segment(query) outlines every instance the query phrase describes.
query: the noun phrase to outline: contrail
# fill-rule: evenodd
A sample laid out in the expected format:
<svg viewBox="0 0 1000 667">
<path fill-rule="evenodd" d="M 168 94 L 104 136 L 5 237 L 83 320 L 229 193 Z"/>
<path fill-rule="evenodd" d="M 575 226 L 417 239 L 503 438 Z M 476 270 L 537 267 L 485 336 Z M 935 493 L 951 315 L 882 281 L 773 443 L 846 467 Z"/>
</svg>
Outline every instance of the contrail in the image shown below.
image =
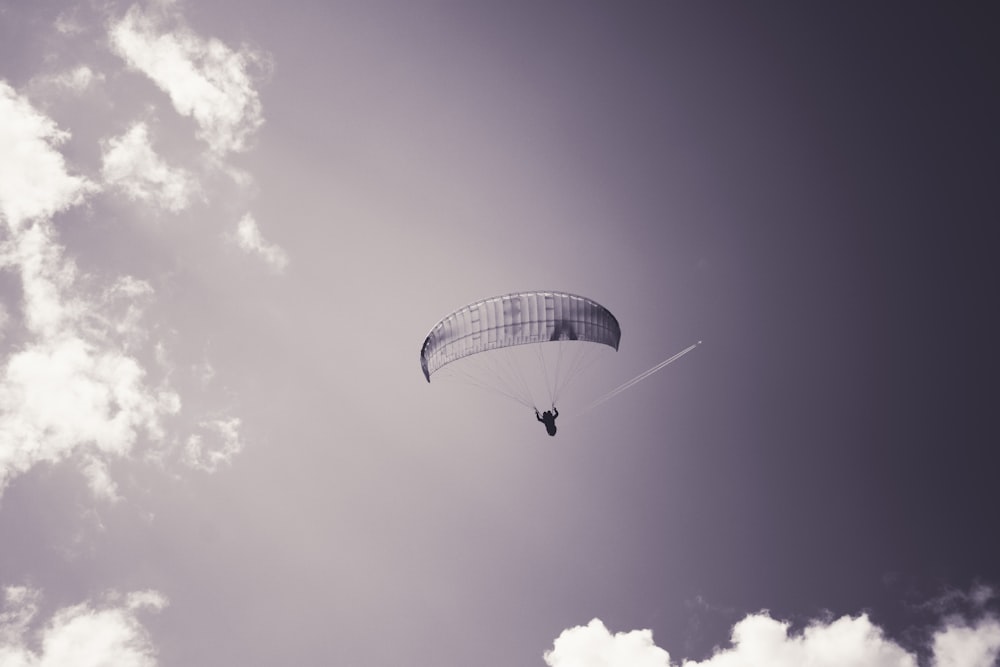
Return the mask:
<svg viewBox="0 0 1000 667">
<path fill-rule="evenodd" d="M 593 402 L 575 416 L 581 415 L 591 410 L 606 401 L 636 384 L 695 349 L 702 341 L 697 342 L 624 383 Z"/>
</svg>

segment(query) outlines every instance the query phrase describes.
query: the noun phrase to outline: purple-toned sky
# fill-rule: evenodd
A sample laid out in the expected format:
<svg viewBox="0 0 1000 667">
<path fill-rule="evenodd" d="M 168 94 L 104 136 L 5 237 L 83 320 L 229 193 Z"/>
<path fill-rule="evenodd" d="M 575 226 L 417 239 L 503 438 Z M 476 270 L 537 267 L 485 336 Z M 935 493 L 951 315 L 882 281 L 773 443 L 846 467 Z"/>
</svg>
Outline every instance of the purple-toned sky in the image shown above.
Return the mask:
<svg viewBox="0 0 1000 667">
<path fill-rule="evenodd" d="M 737 666 L 994 667 L 1000 654 L 1000 541 L 997 525 L 997 233 L 1000 168 L 1000 18 L 993 7 L 896 3 L 499 2 L 350 0 L 340 2 L 0 1 L 0 666 L 432 665 L 436 667 L 714 667 Z M 554 439 L 519 405 L 453 381 L 425 383 L 417 356 L 425 334 L 441 317 L 476 299 L 536 288 L 584 294 L 609 308 L 622 324 L 622 344 L 577 389 L 596 398 L 700 339 L 697 350 L 582 415 L 564 406 Z"/>
</svg>

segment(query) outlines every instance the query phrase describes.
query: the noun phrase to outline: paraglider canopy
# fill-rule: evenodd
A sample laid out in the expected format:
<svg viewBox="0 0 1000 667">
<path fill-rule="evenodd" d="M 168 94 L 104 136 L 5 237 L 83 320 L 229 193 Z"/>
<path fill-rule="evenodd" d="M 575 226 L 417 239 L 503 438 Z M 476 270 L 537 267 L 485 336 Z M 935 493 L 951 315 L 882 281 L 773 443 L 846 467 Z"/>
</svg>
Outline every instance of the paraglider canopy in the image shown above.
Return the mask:
<svg viewBox="0 0 1000 667">
<path fill-rule="evenodd" d="M 429 333 L 422 346 L 420 356 L 422 370 L 428 382 L 435 371 L 461 358 L 494 349 L 553 341 L 568 340 L 598 343 L 618 349 L 621 333 L 618 321 L 607 309 L 591 299 L 567 293 L 538 291 L 514 293 L 490 298 L 467 305 L 444 318 Z"/>
</svg>

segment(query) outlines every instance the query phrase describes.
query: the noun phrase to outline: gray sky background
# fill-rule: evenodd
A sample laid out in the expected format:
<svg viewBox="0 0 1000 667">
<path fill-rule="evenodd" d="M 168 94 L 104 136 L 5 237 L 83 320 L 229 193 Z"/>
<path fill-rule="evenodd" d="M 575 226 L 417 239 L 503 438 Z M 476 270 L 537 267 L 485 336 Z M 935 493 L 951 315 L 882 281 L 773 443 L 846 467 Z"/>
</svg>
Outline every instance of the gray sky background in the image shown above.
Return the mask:
<svg viewBox="0 0 1000 667">
<path fill-rule="evenodd" d="M 703 3 L 489 2 L 22 2 L 0 0 L 0 579 L 0 665 L 378 665 L 612 667 L 756 665 L 995 666 L 1000 645 L 1000 542 L 996 533 L 996 245 L 999 103 L 996 13 L 981 7 Z M 452 382 L 424 382 L 417 352 L 430 327 L 463 304 L 498 294 L 539 288 L 584 294 L 607 306 L 622 323 L 622 346 L 580 388 L 594 398 L 700 339 L 698 350 L 583 416 L 564 409 L 554 440 L 517 404 Z"/>
</svg>

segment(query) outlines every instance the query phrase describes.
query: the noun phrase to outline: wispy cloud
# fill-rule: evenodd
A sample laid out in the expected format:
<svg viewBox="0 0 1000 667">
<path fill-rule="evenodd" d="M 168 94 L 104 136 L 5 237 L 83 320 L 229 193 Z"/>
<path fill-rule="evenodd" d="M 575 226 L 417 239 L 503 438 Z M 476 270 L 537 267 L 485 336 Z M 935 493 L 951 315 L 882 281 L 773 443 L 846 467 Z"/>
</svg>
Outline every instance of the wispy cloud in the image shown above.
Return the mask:
<svg viewBox="0 0 1000 667">
<path fill-rule="evenodd" d="M 174 11 L 173 3 L 164 2 L 145 10 L 138 5 L 132 6 L 120 20 L 112 22 L 109 32 L 111 47 L 130 67 L 143 73 L 168 95 L 178 113 L 192 117 L 199 127 L 198 136 L 219 154 L 244 150 L 251 136 L 263 123 L 262 106 L 250 75 L 251 67 L 260 62 L 261 56 L 245 49 L 236 52 L 215 38 L 205 39 L 192 32 Z M 167 27 L 168 22 L 175 27 L 171 32 Z"/>
<path fill-rule="evenodd" d="M 655 645 L 650 630 L 611 633 L 599 619 L 564 631 L 555 641 L 553 648 L 543 655 L 548 667 L 710 667 L 842 667 L 849 665 L 860 667 L 918 667 L 918 656 L 886 637 L 883 631 L 864 614 L 856 617 L 846 616 L 827 621 L 814 621 L 799 632 L 793 632 L 789 623 L 772 618 L 767 612 L 747 615 L 733 627 L 730 647 L 718 648 L 711 657 L 701 661 L 672 662 L 668 651 Z M 1000 623 L 989 615 L 972 624 L 956 618 L 947 619 L 932 637 L 930 666 L 935 667 L 992 667 L 1000 656 Z"/>
<path fill-rule="evenodd" d="M 211 471 L 231 461 L 243 449 L 239 418 L 194 409 L 195 415 L 181 420 L 181 398 L 173 383 L 179 381 L 161 341 L 153 340 L 147 319 L 158 277 L 99 276 L 80 271 L 71 249 L 61 243 L 54 217 L 88 202 L 92 196 L 124 197 L 177 213 L 199 199 L 210 199 L 200 182 L 216 183 L 203 172 L 220 169 L 233 174 L 241 191 L 248 188 L 253 178 L 225 163 L 229 152 L 242 150 L 264 119 L 250 73 L 259 56 L 247 50 L 233 50 L 215 39 L 198 37 L 186 27 L 173 2 L 165 0 L 131 7 L 123 16 L 106 24 L 110 47 L 132 68 L 142 72 L 168 94 L 176 110 L 194 119 L 199 135 L 208 145 L 195 170 L 169 163 L 155 151 L 156 138 L 148 122 L 133 122 L 123 134 L 101 141 L 102 166 L 94 180 L 72 170 L 60 149 L 71 135 L 29 100 L 28 92 L 46 99 L 55 87 L 81 93 L 98 81 L 108 83 L 102 94 L 114 97 L 124 84 L 122 78 L 81 65 L 31 78 L 20 91 L 0 80 L 0 271 L 11 273 L 20 289 L 0 306 L 0 336 L 6 344 L 0 351 L 0 497 L 10 481 L 39 464 L 69 461 L 79 469 L 96 498 L 115 502 L 121 495 L 112 474 L 114 461 L 134 458 L 138 448 L 153 461 L 179 463 Z M 288 262 L 286 252 L 263 239 L 250 217 L 235 237 L 240 246 L 280 272 Z M 85 31 L 74 12 L 60 14 L 54 28 L 66 38 Z"/>
<path fill-rule="evenodd" d="M 31 83 L 32 87 L 64 89 L 77 94 L 81 94 L 96 84 L 105 80 L 104 74 L 95 71 L 87 65 L 81 64 L 71 69 L 52 74 L 43 75 L 33 79 Z"/>
<path fill-rule="evenodd" d="M 975 584 L 968 591 L 954 588 L 949 588 L 931 599 L 912 606 L 916 609 L 921 609 L 929 611 L 940 616 L 956 615 L 960 616 L 980 612 L 985 609 L 987 605 L 999 597 L 994 587 L 981 582 Z"/>
<path fill-rule="evenodd" d="M 121 136 L 109 140 L 104 144 L 102 176 L 107 184 L 118 189 L 131 199 L 152 203 L 173 212 L 179 212 L 188 206 L 199 190 L 194 177 L 184 169 L 170 167 L 154 151 L 150 143 L 148 126 L 142 122 L 137 122 Z"/>
<path fill-rule="evenodd" d="M 90 489 L 94 496 L 103 500 L 110 502 L 117 502 L 120 498 L 116 483 L 112 480 L 106 461 L 93 457 L 91 457 L 87 463 L 83 466 L 82 471 Z"/>
<path fill-rule="evenodd" d="M 235 236 L 236 243 L 243 250 L 262 259 L 270 268 L 279 273 L 283 271 L 288 263 L 287 253 L 277 245 L 267 242 L 263 237 L 255 220 L 250 214 L 246 214 L 238 223 Z"/>
<path fill-rule="evenodd" d="M 57 241 L 48 216 L 79 202 L 92 186 L 82 178 L 70 176 L 53 142 L 64 136 L 53 123 L 6 86 L 0 86 L 0 134 L 16 127 L 11 151 L 0 149 L 0 174 L 9 175 L 24 188 L 13 188 L 0 176 L 0 218 L 7 224 L 0 246 L 0 268 L 17 272 L 23 290 L 19 313 L 27 340 L 3 359 L 0 368 L 0 493 L 9 480 L 41 462 L 59 462 L 78 452 L 85 454 L 85 472 L 92 489 L 103 497 L 114 499 L 116 492 L 101 461 L 110 456 L 127 456 L 142 433 L 154 439 L 161 437 L 163 418 L 180 410 L 180 397 L 168 387 L 150 384 L 145 366 L 128 350 L 142 338 L 139 328 L 142 300 L 152 292 L 149 285 L 133 278 L 121 278 L 104 291 L 91 289 Z"/>
<path fill-rule="evenodd" d="M 185 443 L 183 459 L 185 463 L 194 468 L 208 472 L 213 472 L 223 465 L 229 464 L 232 460 L 244 447 L 240 435 L 241 420 L 238 418 L 229 418 L 206 420 L 200 424 L 201 432 L 190 435 Z"/>
<path fill-rule="evenodd" d="M 99 603 L 88 602 L 60 609 L 43 626 L 37 623 L 40 595 L 38 591 L 24 586 L 12 586 L 5 589 L 3 610 L 0 614 L 0 665 L 7 667 L 74 667 L 106 665 L 118 665 L 130 667 L 153 667 L 157 664 L 155 648 L 138 615 L 145 611 L 158 611 L 166 605 L 166 598 L 153 591 L 140 591 L 123 597 L 108 594 L 106 601 Z"/>
<path fill-rule="evenodd" d="M 67 10 L 59 14 L 56 19 L 54 25 L 56 31 L 65 36 L 75 35 L 85 31 L 84 27 L 77 18 L 75 10 Z"/>
</svg>

